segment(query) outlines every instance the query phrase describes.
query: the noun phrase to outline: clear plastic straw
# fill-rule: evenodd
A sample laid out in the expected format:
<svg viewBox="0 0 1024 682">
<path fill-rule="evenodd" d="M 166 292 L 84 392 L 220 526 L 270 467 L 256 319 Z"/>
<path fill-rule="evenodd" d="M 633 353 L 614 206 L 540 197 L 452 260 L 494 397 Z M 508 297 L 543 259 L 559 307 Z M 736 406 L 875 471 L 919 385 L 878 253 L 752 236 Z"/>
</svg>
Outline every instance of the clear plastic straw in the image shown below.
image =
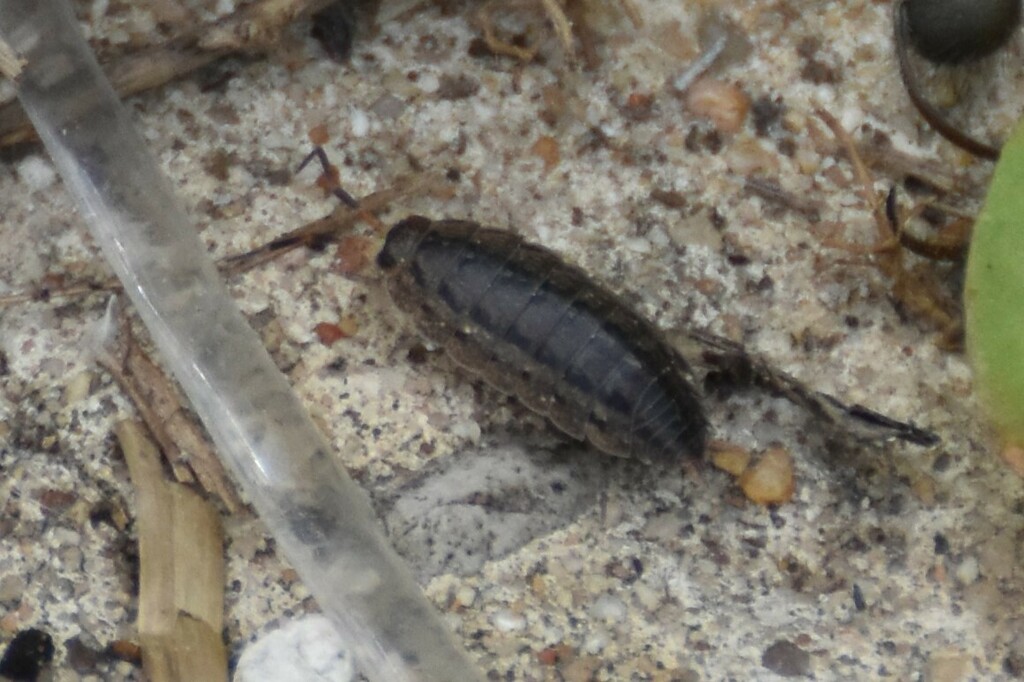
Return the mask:
<svg viewBox="0 0 1024 682">
<path fill-rule="evenodd" d="M 459 682 L 483 679 L 453 642 L 441 619 L 382 535 L 366 496 L 336 464 L 327 444 L 226 291 L 195 232 L 87 46 L 66 0 L 0 0 L 0 36 L 25 62 L 17 81 L 18 95 L 69 188 L 77 198 L 84 218 L 149 330 L 162 355 L 204 421 L 221 456 L 290 561 L 351 648 L 360 669 L 373 680 Z"/>
</svg>

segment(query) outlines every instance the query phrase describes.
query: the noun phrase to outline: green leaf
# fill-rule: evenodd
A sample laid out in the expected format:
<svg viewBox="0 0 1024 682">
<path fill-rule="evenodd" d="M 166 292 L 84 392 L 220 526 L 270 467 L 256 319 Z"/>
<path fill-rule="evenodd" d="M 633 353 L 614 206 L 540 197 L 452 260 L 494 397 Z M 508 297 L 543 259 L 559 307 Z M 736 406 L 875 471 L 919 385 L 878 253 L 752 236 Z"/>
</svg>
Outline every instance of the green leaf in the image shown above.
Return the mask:
<svg viewBox="0 0 1024 682">
<path fill-rule="evenodd" d="M 1007 444 L 1024 445 L 1024 121 L 1018 126 L 1003 149 L 991 183 L 984 207 L 975 225 L 968 262 L 965 290 L 965 317 L 967 350 L 975 372 L 976 388 L 992 420 Z"/>
</svg>

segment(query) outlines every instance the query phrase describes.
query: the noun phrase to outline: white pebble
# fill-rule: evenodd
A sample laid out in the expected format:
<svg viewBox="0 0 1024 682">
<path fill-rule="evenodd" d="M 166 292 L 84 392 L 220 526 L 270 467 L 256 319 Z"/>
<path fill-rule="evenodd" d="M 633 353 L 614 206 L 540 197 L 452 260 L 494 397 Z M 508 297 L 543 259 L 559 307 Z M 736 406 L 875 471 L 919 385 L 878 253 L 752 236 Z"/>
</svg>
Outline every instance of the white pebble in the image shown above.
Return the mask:
<svg viewBox="0 0 1024 682">
<path fill-rule="evenodd" d="M 421 73 L 417 83 L 422 92 L 429 94 L 432 94 L 438 90 L 440 86 L 439 78 L 435 74 L 429 73 Z"/>
<path fill-rule="evenodd" d="M 495 628 L 502 632 L 512 632 L 524 629 L 526 625 L 526 620 L 524 616 L 513 612 L 507 609 L 501 609 L 493 614 L 491 621 Z"/>
<path fill-rule="evenodd" d="M 56 173 L 49 161 L 37 155 L 31 155 L 18 162 L 17 173 L 21 181 L 27 185 L 34 191 L 48 189 L 56 181 Z"/>
<path fill-rule="evenodd" d="M 587 637 L 583 645 L 583 650 L 589 655 L 598 655 L 605 649 L 609 642 L 609 638 L 607 633 L 602 631 L 596 631 Z"/>
<path fill-rule="evenodd" d="M 619 622 L 625 618 L 627 611 L 625 603 L 617 597 L 603 593 L 595 602 L 591 610 L 591 615 L 595 618 L 603 620 L 607 622 Z"/>
<path fill-rule="evenodd" d="M 370 122 L 366 112 L 360 109 L 352 109 L 350 117 L 350 131 L 353 137 L 361 138 L 366 136 L 369 132 L 370 126 Z"/>
<path fill-rule="evenodd" d="M 302 680 L 308 682 L 350 682 L 354 676 L 353 662 L 342 640 L 328 619 L 321 615 L 312 615 L 288 623 L 278 630 L 271 631 L 246 647 L 240 658 L 232 682 L 278 682 L 282 680 Z"/>
<path fill-rule="evenodd" d="M 979 578 L 980 572 L 979 565 L 977 559 L 971 555 L 963 559 L 957 567 L 955 573 L 956 578 L 962 585 L 969 585 L 974 583 Z"/>
<path fill-rule="evenodd" d="M 457 420 L 452 426 L 451 433 L 456 437 L 466 439 L 474 443 L 478 442 L 482 434 L 481 426 L 475 421 L 471 419 Z"/>
<path fill-rule="evenodd" d="M 471 607 L 475 601 L 476 597 L 476 590 L 470 586 L 461 586 L 456 592 L 455 596 L 459 603 L 466 607 Z"/>
</svg>

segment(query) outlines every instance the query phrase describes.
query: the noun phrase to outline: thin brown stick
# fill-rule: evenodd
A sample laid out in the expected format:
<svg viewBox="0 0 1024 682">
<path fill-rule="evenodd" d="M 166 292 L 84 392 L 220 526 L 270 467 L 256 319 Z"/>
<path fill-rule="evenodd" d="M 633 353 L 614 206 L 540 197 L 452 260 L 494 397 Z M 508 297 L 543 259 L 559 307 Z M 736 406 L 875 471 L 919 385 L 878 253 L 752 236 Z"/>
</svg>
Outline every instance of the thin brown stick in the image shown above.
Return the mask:
<svg viewBox="0 0 1024 682">
<path fill-rule="evenodd" d="M 249 270 L 302 246 L 310 246 L 322 241 L 334 239 L 338 235 L 351 228 L 355 223 L 384 209 L 402 198 L 428 191 L 435 183 L 435 179 L 425 175 L 401 179 L 392 186 L 369 195 L 359 200 L 359 209 L 340 204 L 330 215 L 308 223 L 247 252 L 227 257 L 219 261 L 218 266 L 224 276 L 233 276 Z"/>
<path fill-rule="evenodd" d="M 874 218 L 880 244 L 896 243 L 896 236 L 891 229 L 884 210 L 884 204 L 880 199 L 874 187 L 874 182 L 858 151 L 856 144 L 850 135 L 832 114 L 823 109 L 817 109 L 815 113 L 828 127 L 845 151 L 859 184 L 858 194 L 870 210 Z"/>
</svg>

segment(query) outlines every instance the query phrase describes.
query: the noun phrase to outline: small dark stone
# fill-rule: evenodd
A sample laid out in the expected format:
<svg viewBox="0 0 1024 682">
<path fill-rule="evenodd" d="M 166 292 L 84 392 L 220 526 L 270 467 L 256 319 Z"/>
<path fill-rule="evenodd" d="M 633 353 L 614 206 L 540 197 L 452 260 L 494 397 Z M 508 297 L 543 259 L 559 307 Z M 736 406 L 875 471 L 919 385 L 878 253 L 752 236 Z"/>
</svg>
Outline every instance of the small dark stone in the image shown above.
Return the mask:
<svg viewBox="0 0 1024 682">
<path fill-rule="evenodd" d="M 32 628 L 17 633 L 14 638 L 8 645 L 0 661 L 0 674 L 17 682 L 32 682 L 37 679 L 42 669 L 52 661 L 54 653 L 54 646 L 51 636 L 44 631 Z"/>
<path fill-rule="evenodd" d="M 706 125 L 698 124 L 693 124 L 689 129 L 686 137 L 684 141 L 684 145 L 687 150 L 691 152 L 698 153 L 705 151 L 713 155 L 718 154 L 724 146 L 724 142 L 720 134 L 717 130 Z"/>
<path fill-rule="evenodd" d="M 950 551 L 950 546 L 947 538 L 941 533 L 936 533 L 933 538 L 934 542 L 934 551 L 936 555 L 948 555 Z"/>
<path fill-rule="evenodd" d="M 493 52 L 484 40 L 480 38 L 475 38 L 470 41 L 467 50 L 467 54 L 473 58 L 480 58 L 494 56 Z"/>
<path fill-rule="evenodd" d="M 1016 679 L 1024 678 L 1024 655 L 1016 653 L 1010 653 L 1004 660 L 1002 666 L 1004 673 Z"/>
<path fill-rule="evenodd" d="M 66 661 L 77 673 L 82 674 L 94 673 L 103 657 L 103 652 L 98 651 L 91 648 L 84 644 L 79 637 L 73 637 L 65 642 Z"/>
<path fill-rule="evenodd" d="M 870 547 L 863 539 L 856 535 L 853 535 L 842 544 L 843 549 L 851 552 L 862 553 L 866 552 Z"/>
<path fill-rule="evenodd" d="M 757 136 L 766 138 L 777 124 L 785 110 L 781 97 L 772 97 L 767 94 L 755 99 L 751 106 L 751 117 Z"/>
<path fill-rule="evenodd" d="M 632 584 L 642 576 L 644 567 L 642 562 L 639 558 L 634 556 L 610 561 L 605 567 L 605 574 L 610 577 L 618 578 L 626 584 Z"/>
<path fill-rule="evenodd" d="M 458 75 L 454 76 L 447 74 L 441 76 L 437 95 L 440 99 L 447 100 L 455 100 L 466 99 L 476 94 L 480 90 L 480 85 L 478 81 L 471 77 L 463 75 Z"/>
<path fill-rule="evenodd" d="M 344 0 L 332 4 L 312 16 L 311 36 L 320 42 L 324 50 L 331 59 L 341 62 L 347 59 L 351 52 L 354 38 L 357 28 L 357 20 L 353 4 L 348 0 Z"/>
<path fill-rule="evenodd" d="M 687 207 L 688 201 L 685 195 L 677 191 L 671 190 L 665 190 L 656 188 L 651 191 L 650 196 L 653 200 L 669 208 L 678 209 L 682 209 Z"/>
<path fill-rule="evenodd" d="M 862 591 L 858 584 L 854 583 L 852 591 L 852 596 L 855 608 L 859 611 L 864 611 L 867 607 L 867 605 Z"/>
<path fill-rule="evenodd" d="M 797 53 L 805 62 L 800 75 L 805 80 L 817 84 L 835 84 L 841 79 L 838 70 L 820 60 L 822 44 L 820 38 L 814 37 L 806 37 L 797 44 Z"/>
<path fill-rule="evenodd" d="M 808 676 L 811 672 L 811 664 L 810 655 L 791 642 L 784 640 L 778 640 L 764 651 L 761 661 L 764 667 L 783 677 L 791 677 Z"/>
<path fill-rule="evenodd" d="M 736 253 L 732 253 L 727 256 L 727 260 L 731 265 L 736 266 L 745 266 L 751 264 L 751 259 L 744 254 Z"/>
<path fill-rule="evenodd" d="M 717 207 L 712 209 L 710 216 L 710 220 L 713 227 L 717 230 L 723 230 L 727 224 L 727 220 L 719 211 Z"/>
<path fill-rule="evenodd" d="M 410 347 L 407 354 L 407 360 L 413 364 L 422 364 L 426 362 L 429 356 L 429 351 L 423 344 L 417 343 Z"/>
</svg>

